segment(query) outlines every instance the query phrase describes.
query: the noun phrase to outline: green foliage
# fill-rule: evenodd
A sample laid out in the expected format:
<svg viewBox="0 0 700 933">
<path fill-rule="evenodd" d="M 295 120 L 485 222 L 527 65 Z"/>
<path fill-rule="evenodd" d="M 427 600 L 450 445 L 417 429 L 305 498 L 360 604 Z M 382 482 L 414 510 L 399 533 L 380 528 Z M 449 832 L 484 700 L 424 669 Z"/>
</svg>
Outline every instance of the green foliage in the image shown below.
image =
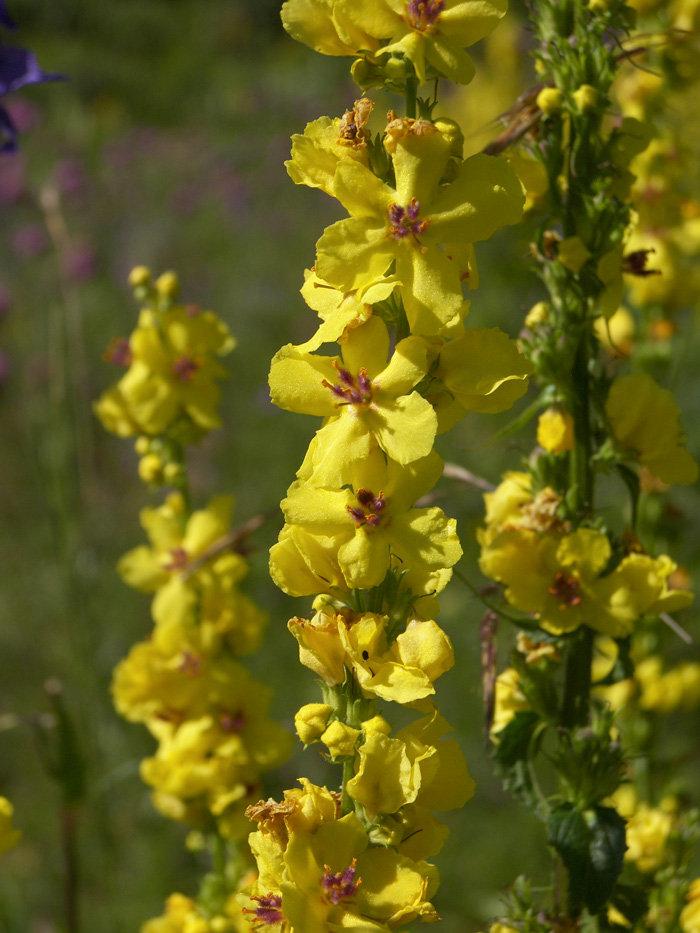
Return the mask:
<svg viewBox="0 0 700 933">
<path fill-rule="evenodd" d="M 560 855 L 569 873 L 569 896 L 573 912 L 579 912 L 585 905 L 594 915 L 600 911 L 609 897 L 622 868 L 622 861 L 625 849 L 625 822 L 613 808 L 600 806 L 582 811 L 572 803 L 564 803 L 551 810 L 548 826 L 548 841 Z"/>
</svg>

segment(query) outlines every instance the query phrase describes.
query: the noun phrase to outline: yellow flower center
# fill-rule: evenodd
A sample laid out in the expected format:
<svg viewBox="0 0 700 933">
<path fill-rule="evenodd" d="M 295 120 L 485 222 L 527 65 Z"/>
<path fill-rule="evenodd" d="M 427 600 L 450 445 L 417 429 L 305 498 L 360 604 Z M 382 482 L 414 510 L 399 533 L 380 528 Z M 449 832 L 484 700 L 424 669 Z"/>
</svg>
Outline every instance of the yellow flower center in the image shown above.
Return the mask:
<svg viewBox="0 0 700 933">
<path fill-rule="evenodd" d="M 355 880 L 357 859 L 353 858 L 351 864 L 341 872 L 332 873 L 328 865 L 324 865 L 324 874 L 321 879 L 321 883 L 325 897 L 331 904 L 336 905 L 343 900 L 353 897 L 362 881 L 361 877 Z"/>
<path fill-rule="evenodd" d="M 223 731 L 229 733 L 239 733 L 245 728 L 245 718 L 243 713 L 239 710 L 233 711 L 222 709 L 218 715 L 219 724 Z"/>
<path fill-rule="evenodd" d="M 333 384 L 324 379 L 321 384 L 330 390 L 333 395 L 337 400 L 336 407 L 347 405 L 369 405 L 372 400 L 372 384 L 365 368 L 361 368 L 356 378 L 349 371 L 341 367 L 336 360 L 332 363 L 338 373 L 339 383 Z"/>
<path fill-rule="evenodd" d="M 389 207 L 388 214 L 390 225 L 390 235 L 397 240 L 401 240 L 411 236 L 418 242 L 418 238 L 428 226 L 428 220 L 419 220 L 420 208 L 420 203 L 416 198 L 412 198 L 407 208 L 393 202 Z"/>
<path fill-rule="evenodd" d="M 201 673 L 201 658 L 189 651 L 184 651 L 183 654 L 182 660 L 179 666 L 179 671 L 189 678 L 196 678 Z"/>
<path fill-rule="evenodd" d="M 553 583 L 548 589 L 548 593 L 556 598 L 559 602 L 559 609 L 563 610 L 580 604 L 582 599 L 579 584 L 577 577 L 573 575 L 567 578 L 564 572 L 560 571 L 555 574 Z"/>
<path fill-rule="evenodd" d="M 177 379 L 184 383 L 188 383 L 196 373 L 202 364 L 202 360 L 198 360 L 185 353 L 173 361 L 172 366 L 173 371 Z"/>
<path fill-rule="evenodd" d="M 186 568 L 189 558 L 187 551 L 181 547 L 170 549 L 170 561 L 162 566 L 164 570 L 172 572 L 178 572 L 183 570 Z"/>
<path fill-rule="evenodd" d="M 117 337 L 113 337 L 103 354 L 103 359 L 107 362 L 123 367 L 128 367 L 132 361 L 132 355 L 129 342 L 127 338 Z"/>
<path fill-rule="evenodd" d="M 381 490 L 376 497 L 372 491 L 360 488 L 356 493 L 357 506 L 346 506 L 347 510 L 358 528 L 364 525 L 377 528 L 382 520 L 383 513 L 390 500 L 385 499 Z"/>
<path fill-rule="evenodd" d="M 270 893 L 266 896 L 252 895 L 250 900 L 257 901 L 258 907 L 253 909 L 242 907 L 242 913 L 254 915 L 251 919 L 252 924 L 258 929 L 258 925 L 264 927 L 284 923 L 285 919 L 281 909 L 281 896 Z"/>
<path fill-rule="evenodd" d="M 445 5 L 445 0 L 410 0 L 406 5 L 406 14 L 411 27 L 422 32 L 431 30 L 435 25 Z"/>
</svg>

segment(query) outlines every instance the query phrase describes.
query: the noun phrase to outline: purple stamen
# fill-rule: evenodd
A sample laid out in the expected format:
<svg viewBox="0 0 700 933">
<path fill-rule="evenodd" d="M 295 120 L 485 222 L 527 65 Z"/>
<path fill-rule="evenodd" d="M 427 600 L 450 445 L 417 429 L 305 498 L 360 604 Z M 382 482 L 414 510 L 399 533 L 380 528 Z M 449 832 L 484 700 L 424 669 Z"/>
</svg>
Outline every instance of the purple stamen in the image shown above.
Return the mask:
<svg viewBox="0 0 700 933">
<path fill-rule="evenodd" d="M 219 715 L 219 724 L 224 732 L 233 733 L 240 733 L 244 728 L 246 724 L 245 718 L 242 712 L 238 711 L 233 713 L 226 710 L 222 710 Z"/>
<path fill-rule="evenodd" d="M 201 668 L 201 659 L 196 655 L 186 650 L 184 651 L 182 660 L 179 666 L 179 670 L 187 677 L 194 678 L 200 674 Z"/>
<path fill-rule="evenodd" d="M 337 905 L 340 901 L 353 897 L 362 882 L 362 878 L 355 881 L 356 871 L 356 859 L 353 859 L 350 865 L 341 872 L 332 873 L 328 865 L 324 865 L 324 875 L 320 880 L 326 897 L 333 905 Z"/>
<path fill-rule="evenodd" d="M 372 386 L 366 370 L 362 367 L 356 379 L 349 371 L 340 367 L 335 360 L 333 364 L 338 373 L 340 381 L 343 385 L 330 383 L 326 380 L 322 380 L 322 385 L 330 390 L 333 395 L 340 400 L 337 405 L 368 405 L 372 400 Z"/>
<path fill-rule="evenodd" d="M 178 547 L 170 550 L 171 558 L 169 563 L 163 565 L 163 569 L 175 572 L 183 570 L 187 565 L 189 559 L 186 550 L 181 547 Z"/>
<path fill-rule="evenodd" d="M 260 924 L 264 926 L 270 926 L 283 923 L 285 918 L 281 910 L 281 895 L 268 894 L 267 896 L 260 896 L 252 895 L 251 900 L 258 901 L 259 907 L 252 909 L 243 907 L 243 912 L 247 914 L 253 914 L 254 916 L 251 922 L 254 924 Z"/>
<path fill-rule="evenodd" d="M 406 213 L 404 208 L 394 202 L 389 208 L 388 215 L 389 213 L 389 218 L 392 224 L 400 224 Z"/>
<path fill-rule="evenodd" d="M 363 525 L 378 528 L 382 518 L 382 513 L 388 504 L 388 500 L 384 498 L 384 494 L 381 490 L 376 497 L 371 490 L 359 489 L 356 493 L 356 498 L 360 507 L 346 506 L 348 512 L 358 527 Z"/>
<path fill-rule="evenodd" d="M 410 25 L 415 29 L 422 31 L 428 30 L 435 24 L 444 8 L 445 0 L 410 0 L 406 5 L 406 12 Z"/>
<path fill-rule="evenodd" d="M 177 359 L 173 361 L 172 366 L 173 371 L 178 379 L 184 383 L 188 383 L 196 373 L 201 363 L 194 359 L 188 354 L 184 354 Z"/>
<path fill-rule="evenodd" d="M 111 340 L 103 355 L 104 360 L 119 366 L 128 367 L 132 361 L 132 355 L 128 339 L 119 337 L 111 338 Z"/>
<path fill-rule="evenodd" d="M 349 371 L 338 366 L 335 367 L 339 375 L 340 380 L 346 385 L 354 387 L 354 379 L 352 375 Z"/>
<path fill-rule="evenodd" d="M 390 235 L 396 239 L 402 239 L 410 235 L 417 240 L 418 236 L 424 232 L 428 225 L 428 220 L 419 221 L 420 203 L 416 198 L 412 198 L 410 204 L 405 208 L 396 204 L 390 205 L 388 212 L 390 223 Z"/>
</svg>

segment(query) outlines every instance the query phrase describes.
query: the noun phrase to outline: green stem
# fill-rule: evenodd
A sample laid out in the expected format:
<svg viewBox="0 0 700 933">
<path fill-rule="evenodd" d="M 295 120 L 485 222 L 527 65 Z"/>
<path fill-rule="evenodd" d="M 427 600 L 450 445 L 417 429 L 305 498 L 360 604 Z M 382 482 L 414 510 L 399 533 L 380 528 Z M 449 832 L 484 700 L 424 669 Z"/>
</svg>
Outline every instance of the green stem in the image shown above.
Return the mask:
<svg viewBox="0 0 700 933">
<path fill-rule="evenodd" d="M 227 848 L 225 839 L 217 833 L 214 838 L 213 854 L 213 864 L 214 872 L 219 876 L 223 878 L 226 872 L 227 856 Z"/>
<path fill-rule="evenodd" d="M 407 118 L 415 119 L 417 114 L 417 101 L 418 79 L 414 74 L 406 78 L 405 88 L 406 114 Z"/>
<path fill-rule="evenodd" d="M 591 515 L 593 508 L 593 476 L 591 466 L 592 449 L 590 423 L 590 394 L 588 364 L 588 346 L 587 333 L 585 330 L 579 340 L 572 372 L 569 404 L 574 422 L 574 447 L 570 459 L 570 475 L 571 487 L 575 492 L 575 508 L 579 520 Z"/>
<path fill-rule="evenodd" d="M 584 725 L 588 722 L 591 679 L 591 667 L 593 652 L 593 631 L 586 626 L 582 626 L 571 640 L 566 654 L 564 692 L 561 715 L 561 724 L 567 728 L 576 728 Z"/>
<path fill-rule="evenodd" d="M 341 809 L 344 816 L 354 811 L 354 802 L 347 790 L 348 782 L 355 776 L 354 767 L 354 759 L 349 759 L 343 763 Z"/>
</svg>

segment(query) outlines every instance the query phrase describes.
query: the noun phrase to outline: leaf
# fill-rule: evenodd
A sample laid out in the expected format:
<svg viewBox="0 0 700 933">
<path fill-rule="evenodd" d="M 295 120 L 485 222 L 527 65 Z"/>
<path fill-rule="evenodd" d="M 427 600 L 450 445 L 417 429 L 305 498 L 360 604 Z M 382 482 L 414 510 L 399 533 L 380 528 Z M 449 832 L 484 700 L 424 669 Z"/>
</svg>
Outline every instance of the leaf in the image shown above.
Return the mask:
<svg viewBox="0 0 700 933">
<path fill-rule="evenodd" d="M 633 926 L 646 915 L 649 907 L 648 898 L 648 892 L 640 885 L 617 884 L 609 901 L 618 909 Z"/>
<path fill-rule="evenodd" d="M 498 744 L 495 749 L 494 756 L 497 763 L 506 771 L 512 768 L 518 761 L 527 760 L 529 744 L 534 730 L 539 721 L 537 713 L 528 710 L 522 711 L 517 712 L 511 722 L 502 730 L 498 734 Z"/>
<path fill-rule="evenodd" d="M 533 786 L 531 774 L 528 765 L 529 749 L 534 731 L 541 721 L 535 711 L 518 711 L 511 722 L 497 735 L 498 743 L 493 754 L 503 781 L 504 789 L 516 799 L 534 811 L 537 815 L 541 815 L 542 806 Z"/>
<path fill-rule="evenodd" d="M 563 803 L 551 812 L 548 827 L 548 841 L 560 855 L 569 875 L 569 893 L 572 908 L 577 910 L 585 905 L 591 913 L 598 914 L 612 893 L 622 868 L 623 855 L 626 848 L 625 837 L 625 820 L 612 808 L 599 806 L 585 811 L 578 810 L 573 803 Z"/>
</svg>

